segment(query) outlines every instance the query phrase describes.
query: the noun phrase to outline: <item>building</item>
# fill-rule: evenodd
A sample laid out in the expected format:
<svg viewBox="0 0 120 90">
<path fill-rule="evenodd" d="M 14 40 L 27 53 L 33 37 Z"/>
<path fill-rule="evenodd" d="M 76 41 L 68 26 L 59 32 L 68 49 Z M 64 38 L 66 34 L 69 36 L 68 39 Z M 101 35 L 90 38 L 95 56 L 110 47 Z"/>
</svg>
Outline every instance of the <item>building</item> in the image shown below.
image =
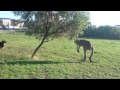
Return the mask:
<svg viewBox="0 0 120 90">
<path fill-rule="evenodd" d="M 12 25 L 12 21 L 14 20 L 15 22 L 15 19 L 7 18 L 0 18 L 2 21 L 2 28 L 5 29 L 10 29 L 19 28 L 24 26 L 24 22 L 22 21 L 15 26 Z"/>
<path fill-rule="evenodd" d="M 116 28 L 120 28 L 120 25 L 115 25 Z"/>
<path fill-rule="evenodd" d="M 5 27 L 7 29 L 8 28 L 9 29 L 10 24 L 11 26 L 11 19 L 9 18 L 0 18 L 2 21 L 2 26 L 5 30 Z"/>
</svg>

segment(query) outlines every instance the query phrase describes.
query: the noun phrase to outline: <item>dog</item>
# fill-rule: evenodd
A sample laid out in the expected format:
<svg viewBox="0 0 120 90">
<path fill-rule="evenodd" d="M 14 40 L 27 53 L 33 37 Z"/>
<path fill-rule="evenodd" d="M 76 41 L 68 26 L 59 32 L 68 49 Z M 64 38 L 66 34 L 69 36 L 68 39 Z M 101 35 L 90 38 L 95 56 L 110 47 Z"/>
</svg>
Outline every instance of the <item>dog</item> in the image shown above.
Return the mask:
<svg viewBox="0 0 120 90">
<path fill-rule="evenodd" d="M 1 48 L 3 53 L 3 49 L 5 45 L 6 41 L 4 40 L 3 39 L 0 43 L 0 50 Z"/>
</svg>

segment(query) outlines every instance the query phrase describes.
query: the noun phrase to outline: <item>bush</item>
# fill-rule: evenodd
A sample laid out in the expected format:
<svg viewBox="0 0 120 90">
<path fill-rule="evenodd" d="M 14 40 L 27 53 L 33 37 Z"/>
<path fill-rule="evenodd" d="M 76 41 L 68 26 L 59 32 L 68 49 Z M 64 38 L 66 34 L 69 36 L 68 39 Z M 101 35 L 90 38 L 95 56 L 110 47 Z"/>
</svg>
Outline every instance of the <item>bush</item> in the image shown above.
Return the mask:
<svg viewBox="0 0 120 90">
<path fill-rule="evenodd" d="M 90 26 L 84 31 L 84 35 L 82 36 L 87 37 L 92 37 L 97 38 L 110 39 L 120 39 L 120 28 L 112 27 L 114 26 L 110 26 L 106 25 L 108 26 L 100 26 L 98 27 L 94 26 Z"/>
</svg>

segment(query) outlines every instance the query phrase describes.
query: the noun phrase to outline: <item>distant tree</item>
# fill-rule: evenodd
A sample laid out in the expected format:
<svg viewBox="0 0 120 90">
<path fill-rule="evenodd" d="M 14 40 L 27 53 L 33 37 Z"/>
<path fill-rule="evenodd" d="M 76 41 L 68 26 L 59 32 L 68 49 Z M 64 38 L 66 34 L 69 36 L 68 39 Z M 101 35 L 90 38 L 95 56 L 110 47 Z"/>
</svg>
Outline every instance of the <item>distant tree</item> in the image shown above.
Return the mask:
<svg viewBox="0 0 120 90">
<path fill-rule="evenodd" d="M 97 27 L 94 25 L 92 25 L 90 26 L 84 30 L 84 36 L 87 37 L 94 37 L 96 35 Z"/>
<path fill-rule="evenodd" d="M 20 20 L 18 20 L 12 19 L 11 22 L 12 27 L 13 26 L 17 26 L 20 22 Z"/>
<path fill-rule="evenodd" d="M 52 38 L 53 41 L 54 37 L 64 36 L 65 35 L 71 38 L 71 39 L 77 36 L 81 30 L 82 30 L 87 27 L 89 18 L 89 12 L 83 11 L 14 11 L 12 12 L 16 15 L 22 16 L 21 17 L 25 22 L 25 26 L 29 29 L 29 33 L 26 34 L 29 34 L 37 36 L 39 35 L 40 38 L 43 37 L 40 43 L 36 49 L 34 51 L 31 57 L 32 58 L 34 58 L 35 53 L 37 52 L 39 48 L 43 45 L 44 42 L 47 42 L 46 38 L 47 39 Z"/>
<path fill-rule="evenodd" d="M 3 24 L 3 22 L 0 18 L 0 26 L 4 25 Z"/>
<path fill-rule="evenodd" d="M 93 26 L 89 26 L 86 30 L 85 28 L 84 35 L 82 36 L 87 37 L 92 37 L 96 38 L 109 39 L 120 39 L 120 28 L 119 28 L 112 26 L 107 25 L 105 26 L 101 26 L 97 27 L 92 25 Z"/>
</svg>

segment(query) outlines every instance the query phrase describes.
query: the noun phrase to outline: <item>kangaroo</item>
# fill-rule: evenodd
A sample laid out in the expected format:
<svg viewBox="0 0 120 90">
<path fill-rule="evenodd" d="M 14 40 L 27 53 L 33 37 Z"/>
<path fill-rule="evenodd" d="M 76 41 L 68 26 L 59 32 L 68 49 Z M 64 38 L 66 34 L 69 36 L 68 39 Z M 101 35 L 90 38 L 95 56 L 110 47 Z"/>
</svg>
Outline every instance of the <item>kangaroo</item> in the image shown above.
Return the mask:
<svg viewBox="0 0 120 90">
<path fill-rule="evenodd" d="M 77 46 L 77 52 L 79 53 L 80 46 L 83 46 L 84 54 L 84 59 L 83 59 L 85 62 L 86 58 L 86 54 L 87 50 L 91 51 L 90 50 L 92 51 L 90 57 L 89 58 L 90 62 L 92 62 L 91 58 L 92 58 L 94 51 L 93 45 L 92 45 L 90 41 L 85 40 L 81 40 L 77 39 L 74 41 Z"/>
</svg>

